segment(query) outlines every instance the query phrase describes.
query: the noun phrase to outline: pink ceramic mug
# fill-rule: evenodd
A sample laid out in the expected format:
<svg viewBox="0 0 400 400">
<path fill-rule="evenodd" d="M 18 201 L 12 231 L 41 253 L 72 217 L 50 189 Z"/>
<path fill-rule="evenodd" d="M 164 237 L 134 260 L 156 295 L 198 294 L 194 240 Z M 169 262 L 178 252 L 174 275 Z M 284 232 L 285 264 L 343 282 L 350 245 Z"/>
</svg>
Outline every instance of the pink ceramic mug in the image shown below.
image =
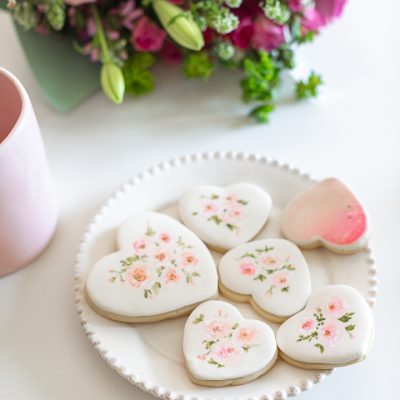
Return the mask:
<svg viewBox="0 0 400 400">
<path fill-rule="evenodd" d="M 0 67 L 0 277 L 26 265 L 43 251 L 53 235 L 56 226 L 58 213 L 55 199 L 51 185 L 46 157 L 38 124 L 29 98 L 21 83 L 9 72 Z"/>
</svg>

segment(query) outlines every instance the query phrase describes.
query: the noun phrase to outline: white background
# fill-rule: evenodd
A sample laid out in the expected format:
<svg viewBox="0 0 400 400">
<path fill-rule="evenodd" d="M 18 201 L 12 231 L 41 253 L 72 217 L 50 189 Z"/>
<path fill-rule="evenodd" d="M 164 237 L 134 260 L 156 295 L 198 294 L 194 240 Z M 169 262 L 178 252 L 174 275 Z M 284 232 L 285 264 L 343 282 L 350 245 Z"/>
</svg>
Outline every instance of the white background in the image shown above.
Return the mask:
<svg viewBox="0 0 400 400">
<path fill-rule="evenodd" d="M 21 80 L 31 97 L 42 131 L 60 203 L 60 222 L 55 237 L 47 251 L 29 267 L 0 280 L 0 400 L 106 399 L 152 399 L 111 370 L 90 344 L 81 328 L 74 308 L 72 290 L 72 272 L 76 250 L 86 225 L 108 195 L 131 176 L 148 167 L 182 154 L 215 149 L 257 152 L 289 163 L 320 178 L 333 175 L 341 178 L 354 188 L 369 210 L 373 227 L 372 246 L 379 269 L 380 293 L 375 311 L 377 330 L 376 339 L 369 359 L 361 364 L 338 370 L 322 383 L 300 396 L 304 399 L 353 399 L 398 398 L 400 347 L 399 343 L 400 269 L 398 252 L 400 237 L 400 114 L 398 97 L 400 90 L 400 36 L 398 28 L 399 1 L 351 0 L 342 19 L 324 31 L 314 44 L 299 51 L 299 64 L 311 66 L 323 75 L 326 83 L 319 98 L 315 101 L 279 106 L 269 125 L 255 125 L 245 117 L 247 110 L 241 103 L 237 75 L 221 72 L 207 84 L 182 78 L 178 69 L 157 70 L 157 91 L 145 97 L 126 101 L 122 106 L 114 107 L 99 93 L 67 115 L 59 115 L 46 103 L 25 59 L 8 15 L 0 12 L 0 65 L 10 70 Z"/>
</svg>

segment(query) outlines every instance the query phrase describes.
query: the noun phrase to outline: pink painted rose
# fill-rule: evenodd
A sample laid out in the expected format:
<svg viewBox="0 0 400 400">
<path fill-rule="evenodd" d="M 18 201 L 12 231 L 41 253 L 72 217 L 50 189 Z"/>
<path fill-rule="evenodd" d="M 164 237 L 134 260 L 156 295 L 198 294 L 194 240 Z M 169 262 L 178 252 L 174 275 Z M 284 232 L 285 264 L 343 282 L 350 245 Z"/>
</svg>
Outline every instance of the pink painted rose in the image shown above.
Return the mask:
<svg viewBox="0 0 400 400">
<path fill-rule="evenodd" d="M 92 3 L 96 2 L 98 0 L 64 0 L 65 3 L 72 6 L 79 6 L 83 4 Z"/>
<path fill-rule="evenodd" d="M 137 288 L 139 287 L 148 280 L 149 276 L 148 269 L 146 266 L 138 266 L 128 271 L 128 275 L 127 273 L 129 283 L 134 287 Z"/>
<path fill-rule="evenodd" d="M 257 336 L 257 329 L 253 328 L 242 327 L 238 329 L 236 336 L 236 340 L 240 342 L 242 346 L 247 346 L 253 344 Z"/>
<path fill-rule="evenodd" d="M 217 313 L 219 317 L 223 318 L 227 318 L 228 317 L 228 313 L 222 309 L 219 309 Z"/>
<path fill-rule="evenodd" d="M 234 193 L 230 193 L 232 194 L 228 194 L 225 198 L 225 201 L 230 204 L 235 203 L 238 199 L 237 195 Z"/>
<path fill-rule="evenodd" d="M 190 252 L 185 252 L 181 254 L 182 260 L 182 262 L 185 267 L 188 266 L 193 266 L 197 265 L 198 261 L 198 259 Z"/>
<path fill-rule="evenodd" d="M 236 30 L 235 30 L 229 35 L 233 45 L 239 48 L 243 49 L 247 49 L 250 45 L 250 43 L 254 33 L 254 25 L 252 19 L 249 17 L 243 17 L 240 21 L 239 25 Z"/>
<path fill-rule="evenodd" d="M 134 47 L 138 51 L 151 52 L 155 52 L 159 51 L 162 47 L 166 36 L 166 32 L 158 27 L 155 23 L 151 22 L 146 16 L 142 16 L 138 21 L 132 32 L 130 40 Z"/>
<path fill-rule="evenodd" d="M 315 321 L 312 319 L 306 319 L 301 325 L 301 330 L 306 332 L 311 330 L 314 329 L 315 325 Z"/>
<path fill-rule="evenodd" d="M 165 276 L 165 282 L 167 283 L 176 282 L 178 281 L 180 277 L 175 268 L 170 268 L 166 271 Z"/>
<path fill-rule="evenodd" d="M 272 282 L 277 286 L 282 287 L 286 287 L 289 282 L 289 277 L 287 273 L 282 271 L 273 276 Z"/>
<path fill-rule="evenodd" d="M 273 267 L 277 265 L 277 260 L 276 258 L 269 255 L 264 255 L 260 258 L 260 262 L 265 266 L 269 267 Z"/>
<path fill-rule="evenodd" d="M 328 323 L 324 325 L 323 325 L 320 331 L 320 337 L 326 347 L 332 347 L 336 345 L 340 340 L 342 336 L 343 331 L 336 324 L 332 323 Z"/>
<path fill-rule="evenodd" d="M 170 259 L 170 254 L 167 252 L 163 250 L 157 250 L 154 255 L 154 258 L 159 261 L 159 262 L 164 263 L 168 260 Z"/>
<path fill-rule="evenodd" d="M 135 253 L 142 253 L 142 254 L 149 250 L 151 243 L 149 239 L 147 238 L 142 238 L 144 239 L 140 239 L 133 242 L 133 247 L 135 251 Z"/>
<path fill-rule="evenodd" d="M 217 212 L 218 211 L 218 207 L 216 203 L 211 201 L 207 202 L 203 205 L 203 212 L 208 215 L 209 214 L 213 214 Z"/>
<path fill-rule="evenodd" d="M 254 264 L 250 262 L 244 262 L 240 264 L 239 269 L 241 274 L 245 276 L 250 276 L 248 277 L 254 276 L 256 272 L 256 268 Z"/>
<path fill-rule="evenodd" d="M 163 242 L 167 244 L 171 241 L 171 237 L 168 233 L 164 232 L 160 234 L 159 239 Z"/>
<path fill-rule="evenodd" d="M 232 326 L 230 322 L 221 320 L 212 320 L 212 321 L 208 323 L 207 328 L 206 326 L 207 331 L 212 338 L 219 339 L 224 337 L 228 335 Z"/>
<path fill-rule="evenodd" d="M 348 307 L 348 305 L 346 301 L 340 298 L 333 298 L 327 305 L 327 311 L 332 314 L 336 315 L 344 313 L 345 311 Z"/>
<path fill-rule="evenodd" d="M 238 220 L 244 217 L 245 216 L 245 212 L 243 211 L 242 207 L 235 206 L 235 207 L 229 210 L 227 214 L 229 220 L 233 221 Z"/>
<path fill-rule="evenodd" d="M 222 344 L 216 349 L 214 353 L 218 358 L 222 359 L 226 359 L 231 358 L 234 356 L 238 355 L 239 353 L 238 349 L 231 344 L 227 343 L 223 343 L 225 344 Z"/>
<path fill-rule="evenodd" d="M 280 25 L 276 24 L 262 15 L 259 15 L 256 19 L 254 25 L 254 34 L 251 41 L 252 47 L 259 50 L 262 49 L 266 51 L 270 51 L 280 46 L 285 42 L 284 33 L 284 27 Z"/>
</svg>

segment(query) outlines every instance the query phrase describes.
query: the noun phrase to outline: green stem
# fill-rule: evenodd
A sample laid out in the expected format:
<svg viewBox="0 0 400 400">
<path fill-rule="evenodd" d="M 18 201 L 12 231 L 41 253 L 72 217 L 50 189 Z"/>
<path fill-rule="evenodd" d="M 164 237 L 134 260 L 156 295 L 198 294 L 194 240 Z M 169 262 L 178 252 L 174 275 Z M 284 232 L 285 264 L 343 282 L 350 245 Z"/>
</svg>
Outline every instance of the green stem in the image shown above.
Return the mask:
<svg viewBox="0 0 400 400">
<path fill-rule="evenodd" d="M 92 13 L 95 21 L 96 27 L 96 32 L 98 35 L 102 54 L 103 58 L 103 63 L 106 63 L 111 62 L 111 59 L 108 47 L 103 28 L 96 5 L 92 5 L 91 10 L 92 8 Z"/>
</svg>

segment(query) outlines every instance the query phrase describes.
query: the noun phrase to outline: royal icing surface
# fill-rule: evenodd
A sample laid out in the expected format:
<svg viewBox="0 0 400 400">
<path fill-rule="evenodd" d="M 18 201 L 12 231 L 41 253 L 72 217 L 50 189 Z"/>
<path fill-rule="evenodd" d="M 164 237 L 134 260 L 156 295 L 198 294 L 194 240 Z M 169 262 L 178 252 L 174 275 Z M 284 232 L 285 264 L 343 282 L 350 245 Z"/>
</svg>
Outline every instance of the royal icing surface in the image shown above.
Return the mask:
<svg viewBox="0 0 400 400">
<path fill-rule="evenodd" d="M 317 290 L 311 297 L 305 309 L 283 323 L 277 333 L 277 341 L 279 349 L 290 358 L 305 363 L 342 364 L 357 360 L 367 355 L 373 331 L 373 321 L 371 311 L 362 295 L 355 289 L 349 286 L 341 285 L 332 285 Z"/>
<path fill-rule="evenodd" d="M 256 303 L 267 312 L 277 316 L 288 317 L 303 309 L 311 293 L 311 282 L 308 267 L 303 255 L 296 245 L 284 239 L 265 239 L 247 243 L 231 250 L 222 257 L 219 266 L 219 273 L 222 284 L 231 291 L 245 295 L 251 295 Z"/>
<path fill-rule="evenodd" d="M 272 205 L 271 197 L 259 187 L 248 183 L 240 183 L 224 188 L 213 186 L 197 186 L 186 192 L 182 197 L 179 204 L 180 215 L 183 222 L 208 244 L 221 249 L 229 249 L 246 242 L 253 238 L 261 229 L 268 219 Z"/>
<path fill-rule="evenodd" d="M 216 380 L 235 379 L 254 374 L 263 369 L 273 360 L 277 349 L 274 333 L 268 325 L 260 321 L 244 319 L 235 307 L 223 301 L 208 301 L 198 306 L 189 317 L 185 325 L 183 347 L 186 363 L 191 374 L 199 380 Z"/>
<path fill-rule="evenodd" d="M 100 259 L 92 268 L 88 275 L 86 283 L 87 293 L 95 305 L 106 311 L 129 317 L 142 316 L 150 316 L 165 313 L 208 299 L 217 293 L 217 276 L 216 269 L 212 256 L 204 244 L 190 231 L 180 223 L 168 216 L 161 214 L 150 212 L 134 217 L 125 223 L 118 232 L 117 239 L 119 250 Z"/>
<path fill-rule="evenodd" d="M 352 251 L 363 247 L 366 243 L 368 236 L 368 224 L 366 212 L 352 192 L 340 180 L 329 178 L 315 184 L 299 194 L 290 201 L 284 210 L 282 217 L 282 231 L 286 237 L 301 246 L 308 246 L 316 244 L 321 244 L 334 250 Z"/>
</svg>

